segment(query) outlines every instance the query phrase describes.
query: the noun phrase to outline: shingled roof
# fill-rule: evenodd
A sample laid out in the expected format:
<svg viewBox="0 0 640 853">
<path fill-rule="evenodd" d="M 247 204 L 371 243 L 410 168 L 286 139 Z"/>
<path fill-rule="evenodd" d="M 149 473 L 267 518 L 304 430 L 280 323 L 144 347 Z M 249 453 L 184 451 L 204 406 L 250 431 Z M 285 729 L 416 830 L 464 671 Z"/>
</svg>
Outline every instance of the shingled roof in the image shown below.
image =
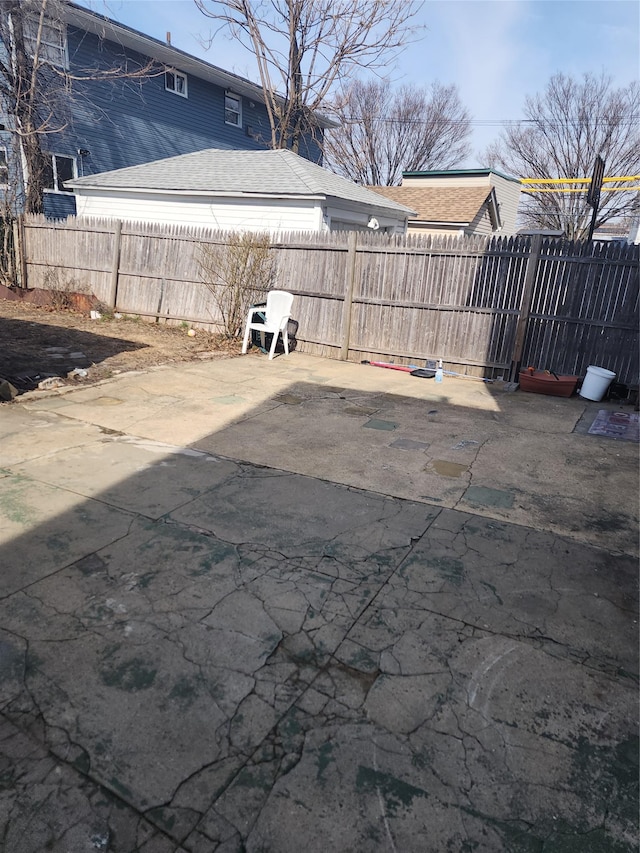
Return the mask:
<svg viewBox="0 0 640 853">
<path fill-rule="evenodd" d="M 418 213 L 410 219 L 414 222 L 443 223 L 461 225 L 468 225 L 475 219 L 482 207 L 491 195 L 492 190 L 490 186 L 474 187 L 463 187 L 458 185 L 447 187 L 418 187 L 414 186 L 398 187 L 371 186 L 369 189 L 391 200 L 411 208 Z"/>
<path fill-rule="evenodd" d="M 362 204 L 368 207 L 412 216 L 416 212 L 401 203 L 353 183 L 287 150 L 244 151 L 239 150 L 207 149 L 193 153 L 186 154 L 67 181 L 66 186 L 87 189 L 140 190 L 234 197 L 274 197 L 335 198 Z"/>
</svg>

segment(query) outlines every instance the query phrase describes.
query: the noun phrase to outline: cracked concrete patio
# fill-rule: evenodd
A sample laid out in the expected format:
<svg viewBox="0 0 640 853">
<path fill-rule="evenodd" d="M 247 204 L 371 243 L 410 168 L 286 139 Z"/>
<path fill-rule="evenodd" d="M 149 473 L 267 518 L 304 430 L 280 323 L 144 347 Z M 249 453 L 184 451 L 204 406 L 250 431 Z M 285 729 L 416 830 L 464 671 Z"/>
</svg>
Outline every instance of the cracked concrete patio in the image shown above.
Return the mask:
<svg viewBox="0 0 640 853">
<path fill-rule="evenodd" d="M 624 852 L 638 849 L 638 770 L 637 445 L 584 434 L 601 404 L 503 392 L 479 382 L 447 379 L 440 389 L 430 380 L 297 354 L 270 362 L 257 355 L 122 375 L 97 386 L 25 395 L 0 410 L 3 459 L 0 474 L 0 848 L 7 853 L 103 851 L 158 853 L 346 851 Z"/>
</svg>

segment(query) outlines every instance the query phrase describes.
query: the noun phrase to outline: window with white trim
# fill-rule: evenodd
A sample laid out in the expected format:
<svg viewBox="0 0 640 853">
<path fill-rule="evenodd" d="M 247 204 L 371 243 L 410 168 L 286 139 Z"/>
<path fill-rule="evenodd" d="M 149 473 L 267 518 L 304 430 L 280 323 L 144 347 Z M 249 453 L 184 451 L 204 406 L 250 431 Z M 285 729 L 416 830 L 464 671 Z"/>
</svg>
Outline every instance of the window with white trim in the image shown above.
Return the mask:
<svg viewBox="0 0 640 853">
<path fill-rule="evenodd" d="M 238 127 L 242 127 L 242 106 L 241 97 L 231 92 L 225 92 L 225 123 Z"/>
<path fill-rule="evenodd" d="M 43 24 L 41 34 L 38 58 L 40 62 L 64 68 L 68 68 L 68 57 L 65 24 L 47 19 Z M 39 18 L 25 17 L 23 25 L 25 47 L 33 59 L 35 55 L 39 24 Z"/>
<path fill-rule="evenodd" d="M 73 190 L 64 186 L 65 181 L 74 179 L 77 175 L 76 159 L 72 157 L 62 155 L 48 154 L 43 175 L 43 186 L 45 190 L 57 192 L 72 193 Z"/>
<path fill-rule="evenodd" d="M 8 166 L 7 153 L 6 148 L 0 147 L 0 187 L 8 185 Z"/>
<path fill-rule="evenodd" d="M 165 69 L 165 90 L 186 98 L 188 96 L 187 91 L 187 75 L 172 68 Z"/>
</svg>

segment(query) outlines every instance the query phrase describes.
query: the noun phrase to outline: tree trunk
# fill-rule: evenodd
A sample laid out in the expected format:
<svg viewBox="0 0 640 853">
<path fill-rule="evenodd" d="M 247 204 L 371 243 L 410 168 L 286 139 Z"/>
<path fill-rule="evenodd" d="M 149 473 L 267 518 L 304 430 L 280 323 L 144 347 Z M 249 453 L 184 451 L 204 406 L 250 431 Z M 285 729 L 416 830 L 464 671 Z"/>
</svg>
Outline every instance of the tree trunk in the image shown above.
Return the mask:
<svg viewBox="0 0 640 853">
<path fill-rule="evenodd" d="M 9 8 L 11 20 L 13 47 L 13 54 L 10 61 L 14 77 L 14 119 L 18 135 L 21 158 L 22 177 L 26 212 L 39 214 L 44 211 L 43 199 L 45 159 L 42 151 L 38 129 L 35 76 L 38 72 L 27 50 L 24 35 L 23 10 L 19 2 L 13 2 Z"/>
<path fill-rule="evenodd" d="M 43 183 L 44 158 L 37 132 L 31 129 L 26 131 L 20 140 L 21 150 L 23 157 L 23 176 L 25 199 L 25 213 L 38 214 L 44 213 L 43 193 L 44 189 Z"/>
</svg>

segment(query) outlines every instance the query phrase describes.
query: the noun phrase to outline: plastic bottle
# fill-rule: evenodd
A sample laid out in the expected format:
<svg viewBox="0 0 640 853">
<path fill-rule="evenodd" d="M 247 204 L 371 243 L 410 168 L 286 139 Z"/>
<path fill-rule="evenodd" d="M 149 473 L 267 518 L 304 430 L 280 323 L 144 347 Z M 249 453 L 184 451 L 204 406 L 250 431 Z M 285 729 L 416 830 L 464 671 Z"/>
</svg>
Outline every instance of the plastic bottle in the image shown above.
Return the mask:
<svg viewBox="0 0 640 853">
<path fill-rule="evenodd" d="M 435 383 L 442 383 L 443 379 L 443 363 L 441 358 L 438 363 L 438 366 L 435 373 Z"/>
</svg>

